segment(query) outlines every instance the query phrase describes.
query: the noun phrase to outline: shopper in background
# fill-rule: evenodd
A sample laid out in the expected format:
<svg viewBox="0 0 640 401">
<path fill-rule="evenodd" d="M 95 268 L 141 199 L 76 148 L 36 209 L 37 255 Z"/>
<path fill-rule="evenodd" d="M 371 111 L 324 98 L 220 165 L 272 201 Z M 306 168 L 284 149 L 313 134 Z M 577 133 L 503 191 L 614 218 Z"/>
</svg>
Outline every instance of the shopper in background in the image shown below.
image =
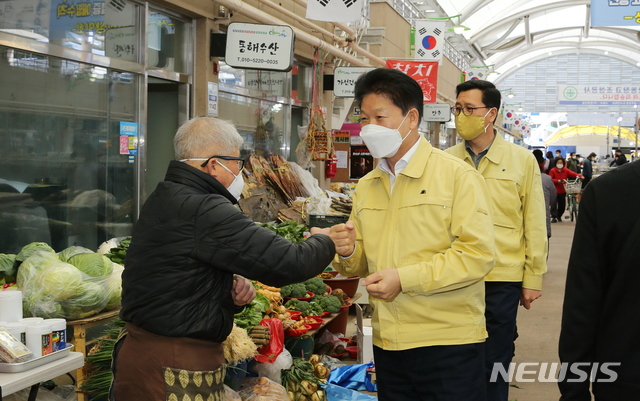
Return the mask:
<svg viewBox="0 0 640 401">
<path fill-rule="evenodd" d="M 583 162 L 583 166 L 582 173 L 584 177 L 583 181 L 582 182 L 582 188 L 584 189 L 589 182 L 590 182 L 593 177 L 593 169 L 592 165 L 597 155 L 593 152 L 589 154 L 589 155 Z"/>
<path fill-rule="evenodd" d="M 546 216 L 547 238 L 551 238 L 551 205 L 557 203 L 557 192 L 555 186 L 552 181 L 551 177 L 545 173 L 543 169 L 544 165 L 544 159 L 542 155 L 542 150 L 536 149 L 532 152 L 540 168 L 541 174 L 541 180 L 544 193 L 545 202 Z"/>
<path fill-rule="evenodd" d="M 402 72 L 392 69 L 379 68 L 366 73 L 356 81 L 355 98 L 360 107 L 362 131 L 360 135 L 374 157 L 380 159 L 378 166 L 359 181 L 354 191 L 351 221 L 331 228 L 334 239 L 340 246 L 334 265 L 344 275 L 366 277 L 363 281 L 373 306 L 373 339 L 379 400 L 384 401 L 413 401 L 418 400 L 467 401 L 486 400 L 485 385 L 481 372 L 484 368 L 484 343 L 486 336 L 484 313 L 484 277 L 494 265 L 494 241 L 490 208 L 486 187 L 480 174 L 459 160 L 433 147 L 417 132 L 423 111 L 423 93 L 416 81 Z"/>
<path fill-rule="evenodd" d="M 210 117 L 198 117 L 188 121 L 178 129 L 174 141 L 176 161 L 170 162 L 165 179 L 147 199 L 135 224 L 122 278 L 122 309 L 120 315 L 125 322 L 127 332 L 115 361 L 115 399 L 119 401 L 153 401 L 171 399 L 223 398 L 224 357 L 221 343 L 231 332 L 235 314 L 255 297 L 255 288 L 245 277 L 278 287 L 306 280 L 322 272 L 335 256 L 335 245 L 327 235 L 313 235 L 302 243 L 294 244 L 268 229 L 258 226 L 235 206 L 243 190 L 242 165 L 239 148 L 245 142 L 230 122 Z M 184 370 L 192 377 L 212 372 L 217 379 L 212 382 L 193 383 L 183 386 L 182 379 L 165 382 L 165 377 L 181 377 Z"/>
<path fill-rule="evenodd" d="M 615 152 L 614 160 L 610 162 L 610 167 L 614 167 L 620 166 L 626 163 L 627 163 L 627 159 L 620 149 L 617 149 Z"/>
<path fill-rule="evenodd" d="M 489 401 L 507 401 L 509 385 L 499 374 L 497 382 L 489 380 L 495 364 L 502 364 L 503 369 L 508 370 L 514 350 L 514 337 L 518 304 L 529 310 L 532 302 L 542 295 L 542 275 L 546 272 L 547 242 L 547 233 L 545 225 L 545 202 L 538 163 L 533 155 L 524 148 L 508 142 L 493 127 L 501 102 L 501 94 L 490 81 L 472 80 L 459 84 L 456 88 L 455 124 L 458 134 L 464 141 L 446 151 L 464 161 L 468 165 L 477 169 L 484 178 L 491 198 L 496 242 L 496 260 L 494 269 L 486 278 L 486 318 L 489 335 L 486 345 L 486 375 Z"/>
<path fill-rule="evenodd" d="M 544 172 L 547 173 L 553 167 L 551 163 L 553 159 L 553 154 L 551 151 L 547 151 L 545 155 L 546 158 L 544 162 Z"/>
<path fill-rule="evenodd" d="M 572 171 L 576 173 L 579 173 L 578 164 L 575 152 L 570 152 L 570 156 L 567 160 L 567 168 Z"/>
<path fill-rule="evenodd" d="M 565 211 L 566 205 L 566 190 L 564 186 L 568 179 L 584 178 L 584 176 L 573 172 L 566 168 L 564 159 L 557 160 L 556 166 L 551 170 L 549 175 L 552 179 L 557 191 L 557 203 L 556 214 L 552 218 L 552 222 L 562 222 L 562 217 Z"/>
<path fill-rule="evenodd" d="M 568 265 L 559 347 L 560 362 L 569 364 L 564 379 L 558 383 L 562 395 L 561 401 L 586 401 L 592 399 L 591 392 L 598 401 L 637 400 L 640 389 L 640 348 L 637 343 L 640 336 L 640 307 L 637 301 L 639 274 L 637 252 L 640 247 L 640 204 L 637 200 L 640 186 L 640 163 L 628 163 L 592 181 L 584 190 L 581 202 Z M 619 193 L 620 188 L 627 188 L 629 196 L 617 197 L 613 206 L 610 194 Z M 606 367 L 603 363 L 616 363 Z M 594 378 L 592 367 L 597 373 Z"/>
</svg>

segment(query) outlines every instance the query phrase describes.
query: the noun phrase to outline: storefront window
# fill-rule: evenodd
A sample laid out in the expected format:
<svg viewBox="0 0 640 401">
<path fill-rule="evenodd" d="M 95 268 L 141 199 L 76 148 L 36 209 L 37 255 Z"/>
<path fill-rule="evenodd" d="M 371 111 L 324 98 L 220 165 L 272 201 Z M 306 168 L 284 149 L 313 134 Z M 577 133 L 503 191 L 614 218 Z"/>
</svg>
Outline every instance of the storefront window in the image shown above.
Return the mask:
<svg viewBox="0 0 640 401">
<path fill-rule="evenodd" d="M 228 93 L 220 92 L 220 109 L 221 117 L 229 119 L 235 124 L 240 134 L 246 140 L 240 153 L 243 157 L 253 154 L 266 157 L 277 155 L 288 157 L 289 146 L 285 138 L 286 109 L 283 104 Z"/>
<path fill-rule="evenodd" d="M 191 49 L 190 40 L 190 25 L 187 23 L 165 13 L 151 9 L 149 15 L 148 32 L 147 36 L 148 40 L 147 54 L 149 67 L 169 70 L 184 73 L 189 73 L 190 66 L 188 49 Z"/>
<path fill-rule="evenodd" d="M 92 0 L 17 0 L 0 2 L 0 30 L 6 32 L 35 39 L 41 41 L 60 45 L 74 49 L 131 61 L 138 61 L 136 45 L 137 41 L 135 24 L 140 6 L 125 0 L 104 1 Z"/>
<path fill-rule="evenodd" d="M 135 155 L 123 154 L 120 144 L 121 122 L 137 123 L 137 76 L 108 69 L 0 47 L 0 127 L 0 141 L 4 144 L 0 149 L 0 253 L 16 253 L 26 244 L 36 241 L 48 242 L 57 252 L 71 245 L 80 245 L 94 250 L 108 238 L 130 235 L 133 219 Z"/>
<path fill-rule="evenodd" d="M 284 72 L 236 69 L 232 68 L 221 60 L 220 65 L 219 83 L 240 87 L 268 94 L 273 96 L 288 97 L 287 94 L 289 83 L 289 73 Z"/>
</svg>

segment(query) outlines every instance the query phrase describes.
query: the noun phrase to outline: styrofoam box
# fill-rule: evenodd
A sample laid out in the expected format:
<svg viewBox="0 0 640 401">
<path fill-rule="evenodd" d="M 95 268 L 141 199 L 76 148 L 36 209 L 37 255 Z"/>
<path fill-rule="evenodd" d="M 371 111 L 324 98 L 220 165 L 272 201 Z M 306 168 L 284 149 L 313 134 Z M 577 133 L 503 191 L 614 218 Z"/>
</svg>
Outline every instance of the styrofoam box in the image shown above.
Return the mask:
<svg viewBox="0 0 640 401">
<path fill-rule="evenodd" d="M 360 364 L 367 363 L 374 360 L 372 338 L 372 328 L 370 325 L 370 319 L 363 319 L 363 314 L 362 309 L 359 304 L 355 304 L 356 308 L 356 320 L 358 344 L 358 353 L 357 362 Z"/>
</svg>

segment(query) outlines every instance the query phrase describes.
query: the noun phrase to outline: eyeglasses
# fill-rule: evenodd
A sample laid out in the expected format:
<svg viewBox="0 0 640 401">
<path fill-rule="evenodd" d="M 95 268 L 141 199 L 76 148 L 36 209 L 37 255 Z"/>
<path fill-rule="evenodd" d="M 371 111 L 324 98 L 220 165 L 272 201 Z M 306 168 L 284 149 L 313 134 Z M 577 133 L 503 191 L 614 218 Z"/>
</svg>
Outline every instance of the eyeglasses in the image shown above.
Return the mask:
<svg viewBox="0 0 640 401">
<path fill-rule="evenodd" d="M 227 156 L 222 156 L 216 155 L 218 156 L 212 156 L 206 160 L 202 165 L 201 163 L 201 167 L 205 167 L 209 161 L 210 160 L 214 158 L 225 160 L 233 160 L 237 162 L 239 171 L 243 169 L 245 161 L 244 158 L 239 157 Z"/>
<path fill-rule="evenodd" d="M 243 170 L 245 161 L 244 159 L 240 157 L 226 156 L 215 155 L 208 158 L 192 158 L 179 160 L 180 162 L 196 160 L 204 160 L 204 161 L 201 165 L 201 167 L 205 167 L 211 159 L 215 158 L 225 160 L 234 160 L 237 162 L 239 170 Z"/>
<path fill-rule="evenodd" d="M 458 116 L 462 111 L 466 116 L 470 116 L 472 115 L 474 110 L 477 109 L 489 109 L 490 107 L 483 106 L 479 107 L 466 107 L 460 108 L 462 107 L 453 106 L 455 107 L 451 107 L 451 112 L 455 115 L 453 116 Z"/>
</svg>

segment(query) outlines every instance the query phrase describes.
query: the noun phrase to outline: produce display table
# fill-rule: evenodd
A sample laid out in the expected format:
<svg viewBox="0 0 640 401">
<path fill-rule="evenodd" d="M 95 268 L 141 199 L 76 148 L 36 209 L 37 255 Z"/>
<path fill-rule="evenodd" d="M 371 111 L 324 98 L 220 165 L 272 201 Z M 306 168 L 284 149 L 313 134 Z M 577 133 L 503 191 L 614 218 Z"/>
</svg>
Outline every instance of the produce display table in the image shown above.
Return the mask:
<svg viewBox="0 0 640 401">
<path fill-rule="evenodd" d="M 76 369 L 81 369 L 84 364 L 84 357 L 82 353 L 76 352 L 70 352 L 68 356 L 45 364 L 41 366 L 19 373 L 0 373 L 0 398 L 31 386 L 31 390 L 29 396 L 29 401 L 35 401 L 37 394 L 40 382 L 50 380 Z"/>
<path fill-rule="evenodd" d="M 72 326 L 72 330 L 68 330 L 69 335 L 68 336 L 67 342 L 73 344 L 75 348 L 74 349 L 86 357 L 87 347 L 92 341 L 87 342 L 86 335 L 87 330 L 93 327 L 100 325 L 105 324 L 114 319 L 119 315 L 120 308 L 105 312 L 83 319 L 73 320 L 67 321 L 67 326 Z M 79 386 L 84 376 L 84 371 L 82 366 L 76 370 L 76 379 Z M 88 398 L 86 394 L 78 391 L 78 401 L 86 401 Z"/>
</svg>

